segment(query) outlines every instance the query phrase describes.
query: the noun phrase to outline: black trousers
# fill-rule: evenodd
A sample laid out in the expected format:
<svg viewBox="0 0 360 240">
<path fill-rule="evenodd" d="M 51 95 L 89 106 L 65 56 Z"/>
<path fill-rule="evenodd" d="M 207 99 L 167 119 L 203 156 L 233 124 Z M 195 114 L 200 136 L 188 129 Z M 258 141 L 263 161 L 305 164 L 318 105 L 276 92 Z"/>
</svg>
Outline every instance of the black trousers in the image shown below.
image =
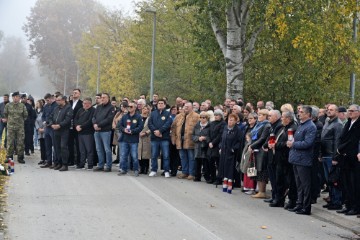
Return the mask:
<svg viewBox="0 0 360 240">
<path fill-rule="evenodd" d="M 46 156 L 46 151 L 45 142 L 45 138 L 39 138 L 40 147 L 41 159 L 41 160 L 45 160 L 47 159 Z"/>
<path fill-rule="evenodd" d="M 86 158 L 88 161 L 88 167 L 90 167 L 90 168 L 94 166 L 95 145 L 94 135 L 93 134 L 85 135 L 79 134 L 78 136 L 80 152 L 80 160 L 78 164 L 78 165 L 83 167 L 85 164 L 86 162 Z"/>
<path fill-rule="evenodd" d="M 169 146 L 170 164 L 170 170 L 172 175 L 175 176 L 177 174 L 178 168 L 180 164 L 180 158 L 178 148 L 177 150 L 176 145 L 174 145 L 170 142 Z"/>
<path fill-rule="evenodd" d="M 33 125 L 29 124 L 25 124 L 25 141 L 24 139 L 25 146 L 25 153 L 29 153 L 30 151 L 34 151 L 33 140 L 34 133 L 34 129 Z"/>
<path fill-rule="evenodd" d="M 278 191 L 276 181 L 276 165 L 273 163 L 268 163 L 267 168 L 269 176 L 270 183 L 272 188 L 272 199 L 276 199 L 276 196 Z"/>
<path fill-rule="evenodd" d="M 355 167 L 349 168 L 343 168 L 341 171 L 341 188 L 343 195 L 343 199 L 345 200 L 345 204 L 346 208 L 355 210 L 360 211 L 360 162 L 357 162 Z"/>
<path fill-rule="evenodd" d="M 302 206 L 305 211 L 310 212 L 311 210 L 311 169 L 313 169 L 309 166 L 307 166 L 293 165 L 294 173 L 297 189 L 297 205 L 298 205 Z"/>
<path fill-rule="evenodd" d="M 74 129 L 70 129 L 69 132 L 68 148 L 69 150 L 69 165 L 75 165 L 73 164 L 79 165 L 80 161 L 80 151 L 78 138 L 78 134 L 76 130 Z"/>
<path fill-rule="evenodd" d="M 216 169 L 219 163 L 219 157 L 210 157 L 208 160 L 209 179 L 213 181 L 216 181 L 217 179 Z"/>
<path fill-rule="evenodd" d="M 202 174 L 202 169 L 203 167 L 204 177 L 206 181 L 209 180 L 208 162 L 209 161 L 205 158 L 195 158 L 195 179 L 200 180 L 201 180 Z"/>
<path fill-rule="evenodd" d="M 68 163 L 69 153 L 68 147 L 69 131 L 70 130 L 57 130 L 55 131 L 54 132 L 54 145 L 56 157 L 56 159 L 55 163 L 57 164 L 66 165 L 67 167 Z"/>
</svg>

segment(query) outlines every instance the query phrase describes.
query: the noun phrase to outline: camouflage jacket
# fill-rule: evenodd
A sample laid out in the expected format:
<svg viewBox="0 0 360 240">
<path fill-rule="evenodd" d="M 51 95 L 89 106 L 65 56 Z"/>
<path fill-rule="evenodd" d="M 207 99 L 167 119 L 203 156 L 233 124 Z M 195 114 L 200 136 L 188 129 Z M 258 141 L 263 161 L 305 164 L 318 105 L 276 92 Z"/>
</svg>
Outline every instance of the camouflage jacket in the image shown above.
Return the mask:
<svg viewBox="0 0 360 240">
<path fill-rule="evenodd" d="M 28 114 L 27 110 L 24 104 L 22 103 L 16 103 L 12 102 L 7 104 L 6 105 L 4 111 L 4 116 L 7 120 L 7 126 L 10 130 L 10 128 L 15 128 L 24 127 L 24 122 L 27 118 Z"/>
</svg>

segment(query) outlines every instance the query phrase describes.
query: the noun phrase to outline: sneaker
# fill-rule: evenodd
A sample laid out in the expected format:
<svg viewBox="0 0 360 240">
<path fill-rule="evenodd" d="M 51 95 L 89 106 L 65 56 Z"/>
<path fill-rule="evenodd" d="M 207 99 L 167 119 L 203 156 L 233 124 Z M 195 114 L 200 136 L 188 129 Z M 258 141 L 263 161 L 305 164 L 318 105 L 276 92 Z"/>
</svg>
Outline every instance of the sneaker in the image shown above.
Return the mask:
<svg viewBox="0 0 360 240">
<path fill-rule="evenodd" d="M 170 178 L 170 176 L 169 172 L 165 172 L 165 178 Z"/>
<path fill-rule="evenodd" d="M 134 171 L 134 176 L 137 177 L 139 176 L 139 172 L 138 171 Z"/>
<path fill-rule="evenodd" d="M 151 171 L 149 175 L 149 177 L 155 177 L 156 176 L 156 172 L 155 171 Z"/>
<path fill-rule="evenodd" d="M 120 169 L 118 174 L 116 175 L 121 176 L 128 174 L 127 173 L 127 172 L 121 169 Z"/>
</svg>

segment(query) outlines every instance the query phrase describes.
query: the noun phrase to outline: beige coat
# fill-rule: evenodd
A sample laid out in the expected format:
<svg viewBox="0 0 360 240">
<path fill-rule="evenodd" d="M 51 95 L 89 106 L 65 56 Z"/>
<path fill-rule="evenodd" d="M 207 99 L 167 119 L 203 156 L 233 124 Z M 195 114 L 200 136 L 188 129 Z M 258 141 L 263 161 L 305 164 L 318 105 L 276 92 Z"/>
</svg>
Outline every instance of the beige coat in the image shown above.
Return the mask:
<svg viewBox="0 0 360 240">
<path fill-rule="evenodd" d="M 151 149 L 150 134 L 151 132 L 148 126 L 148 124 L 149 116 L 145 121 L 143 131 L 142 129 L 141 133 L 146 133 L 146 135 L 142 137 L 141 136 L 139 137 L 138 152 L 138 158 L 139 160 L 144 159 L 151 159 Z"/>
<path fill-rule="evenodd" d="M 185 113 L 178 114 L 174 120 L 171 127 L 171 139 L 173 144 L 176 144 L 177 149 L 194 149 L 195 145 L 192 139 L 192 136 L 193 130 L 200 118 L 200 115 L 195 112 L 190 112 L 186 118 L 185 129 L 183 145 L 182 144 L 181 135 L 181 131 L 183 123 L 185 119 Z"/>
</svg>

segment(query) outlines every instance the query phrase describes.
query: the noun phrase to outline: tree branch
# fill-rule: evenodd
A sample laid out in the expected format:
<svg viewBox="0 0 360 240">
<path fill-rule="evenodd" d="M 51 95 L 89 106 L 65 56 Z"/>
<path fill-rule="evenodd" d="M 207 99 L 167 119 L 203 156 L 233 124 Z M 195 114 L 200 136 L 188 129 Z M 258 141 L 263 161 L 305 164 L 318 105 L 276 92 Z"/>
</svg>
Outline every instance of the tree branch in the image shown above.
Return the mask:
<svg viewBox="0 0 360 240">
<path fill-rule="evenodd" d="M 255 44 L 258 36 L 263 29 L 265 24 L 263 21 L 258 28 L 257 29 L 257 30 L 252 33 L 249 43 L 245 51 L 245 55 L 243 63 L 244 64 L 252 57 L 255 51 Z"/>
<path fill-rule="evenodd" d="M 226 38 L 222 30 L 219 26 L 218 23 L 219 21 L 217 17 L 213 14 L 212 10 L 210 10 L 209 13 L 210 20 L 211 24 L 211 26 L 215 35 L 217 41 L 222 52 L 225 58 L 226 54 Z M 210 0 L 208 1 L 209 9 L 211 9 L 211 1 Z"/>
</svg>

